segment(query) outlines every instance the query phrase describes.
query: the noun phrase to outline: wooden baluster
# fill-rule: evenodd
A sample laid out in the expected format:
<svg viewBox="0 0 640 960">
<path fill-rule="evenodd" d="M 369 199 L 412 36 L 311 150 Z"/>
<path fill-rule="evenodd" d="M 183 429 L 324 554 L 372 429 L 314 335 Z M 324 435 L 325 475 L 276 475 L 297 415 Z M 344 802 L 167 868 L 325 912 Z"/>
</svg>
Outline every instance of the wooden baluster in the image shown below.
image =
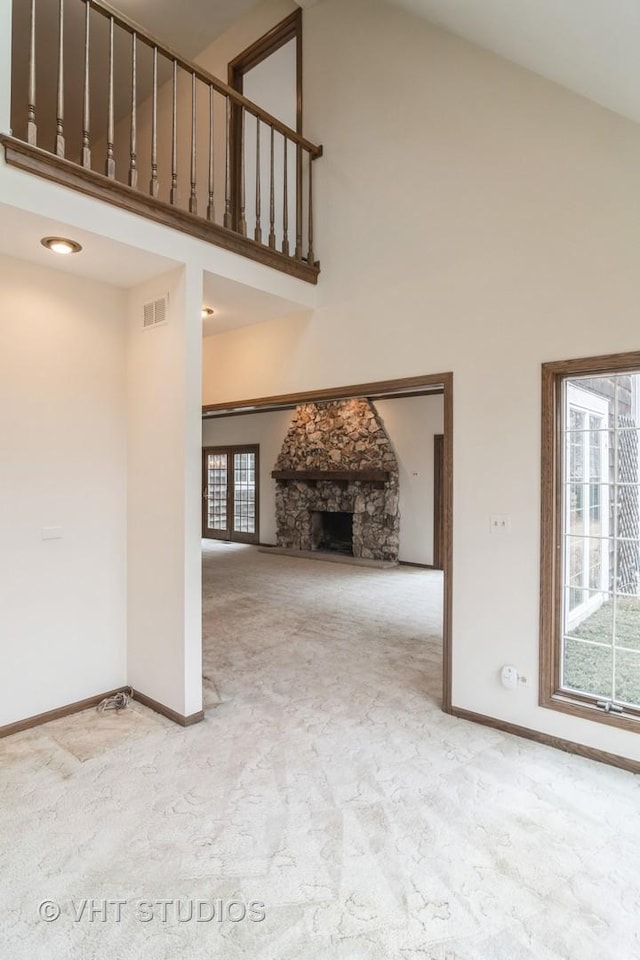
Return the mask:
<svg viewBox="0 0 640 960">
<path fill-rule="evenodd" d="M 214 87 L 210 85 L 209 88 L 209 177 L 208 194 L 207 217 L 209 221 L 215 222 L 215 202 L 214 198 L 215 188 L 215 166 L 214 153 L 215 149 L 214 122 L 214 113 L 215 109 L 214 94 Z"/>
<path fill-rule="evenodd" d="M 84 49 L 84 77 L 83 100 L 83 115 L 82 148 L 81 152 L 82 160 L 82 166 L 85 168 L 91 168 L 90 131 L 90 18 L 91 6 L 89 0 L 85 0 L 85 26 Z"/>
<path fill-rule="evenodd" d="M 114 179 L 115 175 L 114 134 L 114 19 L 112 15 L 109 19 L 109 49 L 108 72 L 108 119 L 106 173 L 107 177 Z"/>
<path fill-rule="evenodd" d="M 296 234 L 295 255 L 296 259 L 302 260 L 302 243 L 303 221 L 303 158 L 301 146 L 297 145 L 296 148 Z"/>
<path fill-rule="evenodd" d="M 172 92 L 172 165 L 171 176 L 170 203 L 174 205 L 177 204 L 178 198 L 177 150 L 177 86 L 178 64 L 176 60 L 173 61 Z"/>
<path fill-rule="evenodd" d="M 239 138 L 240 160 L 240 205 L 238 229 L 242 236 L 246 236 L 247 232 L 246 215 L 246 175 L 245 152 L 245 111 L 243 106 L 240 106 L 240 131 Z"/>
<path fill-rule="evenodd" d="M 255 209 L 255 221 L 254 238 L 257 243 L 262 243 L 261 214 L 261 129 L 259 117 L 256 117 L 256 186 Z"/>
<path fill-rule="evenodd" d="M 314 234 L 313 211 L 313 168 L 314 162 L 310 153 L 309 155 L 309 176 L 308 185 L 309 189 L 308 204 L 308 250 L 307 261 L 309 265 L 314 265 Z"/>
<path fill-rule="evenodd" d="M 226 98 L 226 140 L 225 163 L 225 203 L 224 228 L 232 229 L 233 221 L 231 207 L 231 190 L 230 177 L 231 155 L 231 106 L 230 97 Z"/>
<path fill-rule="evenodd" d="M 151 142 L 151 168 L 150 195 L 155 198 L 159 196 L 158 166 L 158 139 L 157 135 L 158 113 L 158 48 L 154 45 L 153 50 L 152 98 L 152 119 Z"/>
<path fill-rule="evenodd" d="M 132 82 L 131 115 L 130 154 L 129 185 L 133 188 L 137 188 L 138 182 L 137 157 L 137 35 L 134 31 L 132 34 Z"/>
<path fill-rule="evenodd" d="M 289 256 L 288 221 L 289 220 L 288 213 L 288 144 L 287 137 L 283 135 L 284 137 L 284 169 L 283 208 L 283 230 L 282 251 L 285 255 Z"/>
<path fill-rule="evenodd" d="M 64 121 L 64 0 L 59 0 L 58 69 L 57 104 L 55 153 L 59 157 L 64 158 L 65 154 Z"/>
<path fill-rule="evenodd" d="M 29 71 L 28 101 L 27 110 L 27 142 L 32 145 L 37 145 L 36 100 L 36 23 L 35 0 L 31 0 L 30 21 Z"/>
<path fill-rule="evenodd" d="M 270 129 L 270 228 L 268 242 L 270 249 L 276 249 L 275 221 L 275 175 L 274 152 L 274 129 L 272 126 Z"/>
<path fill-rule="evenodd" d="M 194 214 L 197 214 L 197 189 L 196 191 L 197 180 L 197 81 L 196 74 L 192 73 L 192 107 L 191 130 L 191 190 L 189 202 L 189 211 Z"/>
</svg>

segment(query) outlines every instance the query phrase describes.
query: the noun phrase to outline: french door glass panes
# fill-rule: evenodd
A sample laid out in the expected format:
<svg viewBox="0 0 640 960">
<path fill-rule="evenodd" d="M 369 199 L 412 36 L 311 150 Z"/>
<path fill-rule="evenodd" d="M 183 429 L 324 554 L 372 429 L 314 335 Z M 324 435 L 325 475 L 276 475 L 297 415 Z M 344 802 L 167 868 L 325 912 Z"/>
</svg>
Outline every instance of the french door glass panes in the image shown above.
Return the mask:
<svg viewBox="0 0 640 960">
<path fill-rule="evenodd" d="M 564 380 L 562 411 L 563 427 L 563 562 L 561 688 L 611 702 L 611 708 L 640 705 L 640 374 L 617 375 Z"/>
<path fill-rule="evenodd" d="M 245 542 L 258 542 L 258 446 L 242 447 L 208 448 L 203 451 L 203 536 Z"/>
<path fill-rule="evenodd" d="M 206 470 L 207 476 L 207 493 L 206 499 L 207 511 L 207 526 L 210 531 L 228 532 L 227 509 L 228 455 L 224 453 L 208 453 Z"/>
<path fill-rule="evenodd" d="M 255 452 L 234 453 L 234 532 L 254 535 L 256 531 L 256 507 L 255 503 L 256 481 L 256 457 Z"/>
</svg>

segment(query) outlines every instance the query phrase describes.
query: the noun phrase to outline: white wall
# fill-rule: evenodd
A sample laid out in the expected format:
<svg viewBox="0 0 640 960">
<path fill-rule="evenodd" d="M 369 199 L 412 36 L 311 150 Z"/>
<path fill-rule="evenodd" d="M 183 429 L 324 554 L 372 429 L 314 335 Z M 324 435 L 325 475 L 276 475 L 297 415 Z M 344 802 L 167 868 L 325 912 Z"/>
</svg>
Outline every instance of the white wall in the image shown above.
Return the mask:
<svg viewBox="0 0 640 960">
<path fill-rule="evenodd" d="M 125 398 L 125 300 L 122 290 L 0 256 L 0 435 L 3 439 L 0 472 L 0 631 L 2 654 L 0 674 L 0 726 L 110 690 L 126 683 L 126 421 Z M 42 528 L 61 527 L 62 539 L 42 540 Z"/>
<path fill-rule="evenodd" d="M 453 704 L 632 758 L 640 759 L 640 738 L 631 733 L 540 708 L 537 703 L 540 486 L 540 366 L 542 361 L 639 349 L 640 133 L 639 126 L 377 0 L 325 0 L 305 11 L 305 134 L 325 145 L 324 158 L 317 162 L 317 248 L 322 263 L 318 308 L 311 323 L 291 318 L 217 336 L 216 358 L 205 384 L 206 402 L 454 370 L 454 521 Z M 509 693 L 497 681 L 503 663 L 514 663 L 529 680 L 528 686 Z M 489 515 L 493 512 L 512 514 L 512 533 L 506 537 L 490 536 Z"/>
<path fill-rule="evenodd" d="M 375 405 L 393 445 L 399 463 L 400 493 L 400 542 L 399 559 L 406 562 L 433 565 L 434 517 L 434 436 L 444 432 L 444 403 L 442 395 L 376 401 Z"/>
<path fill-rule="evenodd" d="M 250 414 L 203 421 L 203 446 L 214 446 L 248 444 L 260 444 L 260 508 L 259 537 L 261 544 L 276 544 L 275 498 L 276 484 L 272 478 L 271 473 L 292 419 L 292 411 L 275 411 L 261 414 Z"/>
<path fill-rule="evenodd" d="M 433 525 L 434 435 L 443 432 L 444 405 L 442 396 L 376 401 L 375 406 L 383 421 L 398 457 L 400 472 L 400 560 L 429 565 L 433 562 Z M 265 413 L 203 420 L 203 446 L 260 444 L 260 543 L 276 544 L 275 499 L 276 482 L 270 477 L 292 418 L 292 411 L 276 411 Z"/>
<path fill-rule="evenodd" d="M 131 290 L 128 299 L 128 677 L 132 687 L 187 717 L 201 710 L 202 698 L 200 529 L 201 411 L 201 342 L 200 309 L 202 293 L 202 272 L 185 267 Z M 169 293 L 169 319 L 167 324 L 144 330 L 142 320 L 144 303 Z"/>
</svg>

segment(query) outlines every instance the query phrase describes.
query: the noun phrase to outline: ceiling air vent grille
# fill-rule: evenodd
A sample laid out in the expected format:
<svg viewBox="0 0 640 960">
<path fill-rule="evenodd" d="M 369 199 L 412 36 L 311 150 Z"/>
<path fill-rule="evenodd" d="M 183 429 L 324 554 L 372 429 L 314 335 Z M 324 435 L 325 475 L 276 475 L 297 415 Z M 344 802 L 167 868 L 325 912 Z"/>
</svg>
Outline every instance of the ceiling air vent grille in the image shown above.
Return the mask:
<svg viewBox="0 0 640 960">
<path fill-rule="evenodd" d="M 158 325 L 167 323 L 168 319 L 168 296 L 164 297 L 144 304 L 143 313 L 143 328 L 148 329 Z"/>
</svg>

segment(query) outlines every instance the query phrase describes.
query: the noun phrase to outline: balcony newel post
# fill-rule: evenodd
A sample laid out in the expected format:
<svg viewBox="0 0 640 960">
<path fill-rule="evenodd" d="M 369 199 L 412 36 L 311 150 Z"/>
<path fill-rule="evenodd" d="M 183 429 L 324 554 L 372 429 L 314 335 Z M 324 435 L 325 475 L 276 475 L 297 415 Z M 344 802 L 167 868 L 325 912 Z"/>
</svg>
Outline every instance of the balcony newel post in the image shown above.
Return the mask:
<svg viewBox="0 0 640 960">
<path fill-rule="evenodd" d="M 29 59 L 29 80 L 27 114 L 27 141 L 30 145 L 37 146 L 36 99 L 36 21 L 35 0 L 31 0 L 30 17 L 30 36 Z"/>
<path fill-rule="evenodd" d="M 309 153 L 309 173 L 308 186 L 309 190 L 308 203 L 308 253 L 307 258 L 309 265 L 314 265 L 314 228 L 313 205 L 313 170 L 314 162 L 313 157 Z"/>
<path fill-rule="evenodd" d="M 111 15 L 109 18 L 109 50 L 108 73 L 108 116 L 106 174 L 110 179 L 115 179 L 114 127 L 114 19 Z"/>
<path fill-rule="evenodd" d="M 90 0 L 85 0 L 85 24 L 84 47 L 84 75 L 83 98 L 83 120 L 82 143 L 82 166 L 89 170 L 91 166 L 90 133 L 90 21 L 91 5 Z"/>
<path fill-rule="evenodd" d="M 56 130 L 55 148 L 55 152 L 58 157 L 65 158 L 64 119 L 64 0 L 59 0 L 58 14 L 59 18 L 58 43 L 58 70 L 57 93 Z"/>
<path fill-rule="evenodd" d="M 303 207 L 303 155 L 301 147 L 296 144 L 296 233 L 295 256 L 298 260 L 302 259 Z"/>
</svg>

